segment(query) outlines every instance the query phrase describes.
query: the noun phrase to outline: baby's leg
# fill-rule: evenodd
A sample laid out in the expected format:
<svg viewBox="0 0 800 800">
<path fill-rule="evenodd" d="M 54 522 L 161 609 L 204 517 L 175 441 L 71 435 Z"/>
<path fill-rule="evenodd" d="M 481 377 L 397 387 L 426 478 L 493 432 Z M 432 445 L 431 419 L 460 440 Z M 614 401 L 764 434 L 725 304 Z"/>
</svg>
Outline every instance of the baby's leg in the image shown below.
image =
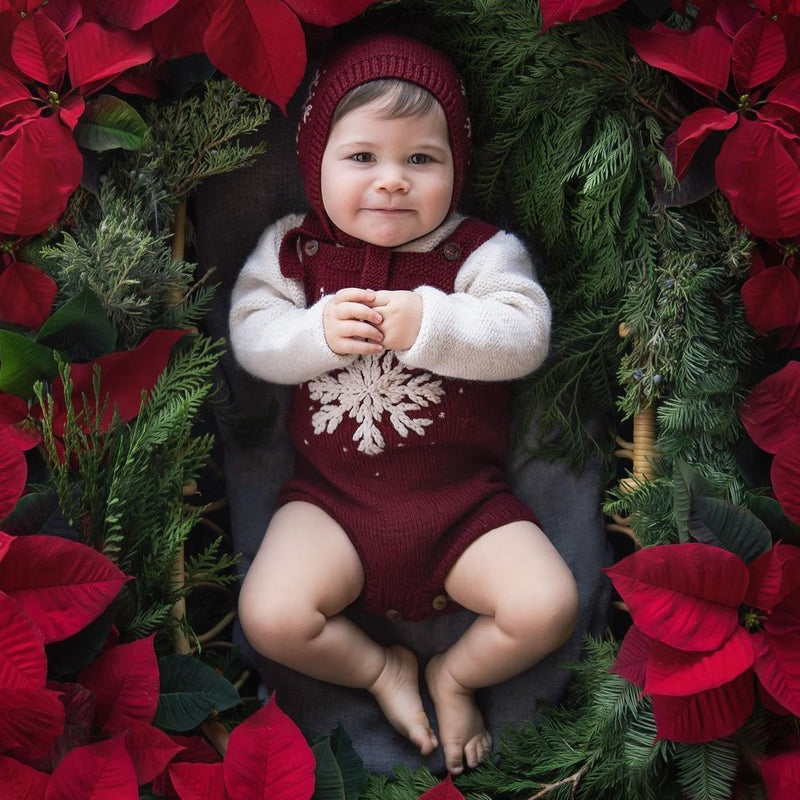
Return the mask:
<svg viewBox="0 0 800 800">
<path fill-rule="evenodd" d="M 578 601 L 577 590 L 572 574 L 544 533 L 533 523 L 515 522 L 489 532 L 476 541 L 462 554 L 445 581 L 445 589 L 454 600 L 480 615 L 461 637 L 444 653 L 431 659 L 426 670 L 427 683 L 435 706 L 446 765 L 450 773 L 457 774 L 463 770 L 463 758 L 471 768 L 480 761 L 492 744 L 474 699 L 475 689 L 503 682 L 535 664 L 567 640 L 575 624 Z"/>
<path fill-rule="evenodd" d="M 308 503 L 294 502 L 282 507 L 273 516 L 264 539 L 243 583 L 239 603 L 239 618 L 246 636 L 256 650 L 267 657 L 315 678 L 345 686 L 367 689 L 374 695 L 391 724 L 420 748 L 424 756 L 438 746 L 421 702 L 418 685 L 418 668 L 415 656 L 406 647 L 381 647 L 340 612 L 360 595 L 364 580 L 364 572 L 356 551 L 343 529 L 321 509 Z"/>
</svg>

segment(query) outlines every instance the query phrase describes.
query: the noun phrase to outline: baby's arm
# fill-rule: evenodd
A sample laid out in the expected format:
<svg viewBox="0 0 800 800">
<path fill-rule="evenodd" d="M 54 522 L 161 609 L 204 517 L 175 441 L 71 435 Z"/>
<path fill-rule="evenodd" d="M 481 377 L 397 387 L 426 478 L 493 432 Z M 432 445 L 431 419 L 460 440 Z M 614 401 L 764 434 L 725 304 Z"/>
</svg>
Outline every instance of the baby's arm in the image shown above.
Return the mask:
<svg viewBox="0 0 800 800">
<path fill-rule="evenodd" d="M 345 367 L 354 359 L 355 355 L 335 353 L 326 340 L 323 316 L 330 297 L 323 298 L 308 308 L 302 282 L 281 275 L 278 257 L 281 242 L 286 232 L 300 223 L 302 216 L 290 214 L 269 227 L 262 236 L 256 248 L 246 261 L 233 289 L 230 316 L 230 341 L 235 357 L 241 366 L 255 376 L 274 383 L 299 384 L 332 369 Z"/>
<path fill-rule="evenodd" d="M 543 290 L 533 275 L 533 265 L 528 251 L 518 237 L 500 231 L 467 258 L 456 276 L 453 294 L 448 294 L 429 286 L 418 287 L 414 293 L 422 298 L 421 324 L 414 342 L 408 349 L 397 351 L 399 360 L 410 367 L 426 369 L 440 375 L 465 379 L 491 381 L 516 379 L 530 373 L 542 363 L 548 353 L 551 321 L 550 306 Z"/>
</svg>

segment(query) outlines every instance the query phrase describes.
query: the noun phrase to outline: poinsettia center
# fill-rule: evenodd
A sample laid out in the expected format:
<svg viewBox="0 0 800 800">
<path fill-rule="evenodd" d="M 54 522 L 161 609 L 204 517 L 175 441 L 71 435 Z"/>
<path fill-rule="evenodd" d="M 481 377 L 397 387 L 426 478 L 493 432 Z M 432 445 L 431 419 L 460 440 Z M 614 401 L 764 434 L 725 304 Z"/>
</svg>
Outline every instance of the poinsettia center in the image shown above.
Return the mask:
<svg viewBox="0 0 800 800">
<path fill-rule="evenodd" d="M 60 98 L 57 92 L 52 90 L 47 91 L 47 99 L 49 103 L 52 107 L 56 107 L 60 106 Z"/>
<path fill-rule="evenodd" d="M 14 250 L 14 243 L 9 240 L 0 240 L 0 252 L 11 254 Z"/>
<path fill-rule="evenodd" d="M 750 93 L 746 93 L 741 95 L 738 101 L 737 110 L 741 112 L 746 111 L 750 107 L 751 101 Z"/>
<path fill-rule="evenodd" d="M 763 626 L 766 620 L 766 616 L 757 609 L 749 607 L 743 607 L 740 611 L 740 622 L 748 632 L 754 632 L 760 630 Z"/>
</svg>

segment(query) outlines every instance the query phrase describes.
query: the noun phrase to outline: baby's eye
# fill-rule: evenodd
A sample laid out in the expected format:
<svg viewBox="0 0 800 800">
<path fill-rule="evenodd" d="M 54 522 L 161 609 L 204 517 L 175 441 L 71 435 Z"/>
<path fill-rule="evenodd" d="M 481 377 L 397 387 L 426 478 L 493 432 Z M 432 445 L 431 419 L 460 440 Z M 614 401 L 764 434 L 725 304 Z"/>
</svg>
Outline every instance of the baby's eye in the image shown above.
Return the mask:
<svg viewBox="0 0 800 800">
<path fill-rule="evenodd" d="M 431 162 L 432 160 L 431 156 L 421 153 L 411 155 L 408 161 L 412 164 L 417 165 L 421 165 L 426 164 Z"/>
<path fill-rule="evenodd" d="M 367 163 L 373 160 L 373 155 L 368 152 L 359 152 L 354 154 L 350 156 L 351 160 L 352 160 L 358 163 Z"/>
</svg>

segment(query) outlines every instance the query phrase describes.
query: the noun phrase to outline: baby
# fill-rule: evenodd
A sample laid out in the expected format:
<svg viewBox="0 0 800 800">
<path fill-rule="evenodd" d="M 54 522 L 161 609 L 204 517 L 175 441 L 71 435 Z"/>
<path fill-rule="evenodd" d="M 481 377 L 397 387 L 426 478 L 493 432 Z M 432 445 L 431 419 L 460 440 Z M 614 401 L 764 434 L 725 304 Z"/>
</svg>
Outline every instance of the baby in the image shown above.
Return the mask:
<svg viewBox="0 0 800 800">
<path fill-rule="evenodd" d="M 512 495 L 504 476 L 508 448 L 511 381 L 532 372 L 544 359 L 549 345 L 550 310 L 525 248 L 516 237 L 455 211 L 469 159 L 470 129 L 463 84 L 448 58 L 421 42 L 394 34 L 373 34 L 344 46 L 317 73 L 298 130 L 298 158 L 311 212 L 287 216 L 268 228 L 244 266 L 233 291 L 230 325 L 233 352 L 244 369 L 265 380 L 294 386 L 288 425 L 296 453 L 295 476 L 280 490 L 275 513 L 242 587 L 238 613 L 247 638 L 261 654 L 315 678 L 372 692 L 390 723 L 427 755 L 441 743 L 448 770 L 454 775 L 478 764 L 492 744 L 474 697 L 476 689 L 505 681 L 538 662 L 568 639 L 577 615 L 577 590 L 571 573 L 526 506 Z M 392 620 L 415 620 L 466 607 L 479 615 L 458 641 L 426 664 L 425 679 L 435 708 L 438 739 L 422 705 L 416 656 L 404 646 L 379 646 L 341 612 L 351 603 Z"/>
</svg>

